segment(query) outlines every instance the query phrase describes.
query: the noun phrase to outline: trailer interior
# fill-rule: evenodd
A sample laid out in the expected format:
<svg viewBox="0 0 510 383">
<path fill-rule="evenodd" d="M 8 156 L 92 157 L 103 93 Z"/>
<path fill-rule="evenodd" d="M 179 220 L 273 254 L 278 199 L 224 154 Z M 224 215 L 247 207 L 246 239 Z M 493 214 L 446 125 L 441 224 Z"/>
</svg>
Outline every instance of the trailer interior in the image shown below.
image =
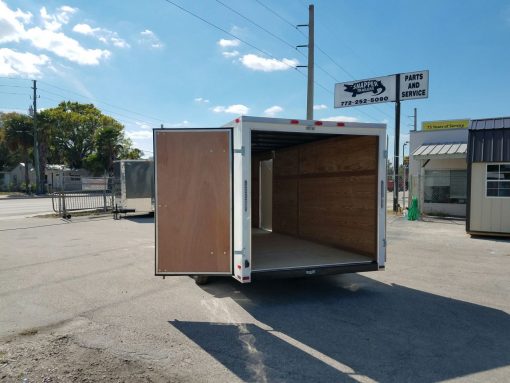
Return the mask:
<svg viewBox="0 0 510 383">
<path fill-rule="evenodd" d="M 252 273 L 315 267 L 340 267 L 344 265 L 377 264 L 377 253 L 378 151 L 379 145 L 377 136 L 358 136 L 252 130 L 251 134 L 252 256 Z"/>
</svg>

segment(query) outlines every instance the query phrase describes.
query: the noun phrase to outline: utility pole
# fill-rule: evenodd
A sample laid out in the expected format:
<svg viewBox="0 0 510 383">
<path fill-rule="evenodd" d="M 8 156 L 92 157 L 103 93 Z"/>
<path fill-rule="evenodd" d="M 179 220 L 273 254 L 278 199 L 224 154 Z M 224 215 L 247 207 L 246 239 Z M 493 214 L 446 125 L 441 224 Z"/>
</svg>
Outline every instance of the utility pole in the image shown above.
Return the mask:
<svg viewBox="0 0 510 383">
<path fill-rule="evenodd" d="M 393 211 L 396 213 L 398 210 L 399 183 L 399 178 L 398 174 L 399 166 L 399 156 L 400 134 L 400 116 L 401 112 L 400 103 L 400 74 L 396 74 L 396 96 L 397 94 L 395 105 L 395 129 L 394 152 L 394 164 L 393 162 L 394 170 L 393 207 Z"/>
<path fill-rule="evenodd" d="M 296 67 L 308 67 L 307 82 L 307 112 L 306 116 L 307 120 L 313 120 L 314 87 L 314 5 L 310 3 L 309 8 L 309 23 L 297 25 L 297 27 L 308 27 L 309 31 L 308 36 L 308 45 L 298 45 L 297 48 L 302 47 L 308 47 L 308 66 L 300 65 Z"/>
<path fill-rule="evenodd" d="M 417 131 L 417 108 L 414 108 L 414 131 Z"/>
<path fill-rule="evenodd" d="M 41 179 L 39 159 L 39 145 L 38 141 L 37 120 L 37 81 L 33 79 L 33 126 L 34 148 L 34 165 L 36 177 L 36 194 L 42 194 Z"/>
</svg>

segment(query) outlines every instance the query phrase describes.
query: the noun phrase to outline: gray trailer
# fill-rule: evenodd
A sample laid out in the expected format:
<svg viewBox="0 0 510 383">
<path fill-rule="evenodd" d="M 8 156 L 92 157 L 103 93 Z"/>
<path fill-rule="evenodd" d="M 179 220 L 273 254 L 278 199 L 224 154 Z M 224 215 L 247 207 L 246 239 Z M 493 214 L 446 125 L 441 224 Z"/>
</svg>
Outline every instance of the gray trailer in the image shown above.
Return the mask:
<svg viewBox="0 0 510 383">
<path fill-rule="evenodd" d="M 113 211 L 115 219 L 119 218 L 121 213 L 150 213 L 154 212 L 154 162 L 151 160 L 120 160 L 114 162 L 114 178 L 113 183 L 114 205 Z"/>
<path fill-rule="evenodd" d="M 230 276 L 242 283 L 265 277 L 304 277 L 340 273 L 372 271 L 384 269 L 386 257 L 385 219 L 386 125 L 349 122 L 335 122 L 266 118 L 243 116 L 220 128 L 154 129 L 156 204 L 155 220 L 156 247 L 155 274 L 159 276 L 180 275 L 193 275 L 199 284 L 210 276 Z"/>
</svg>

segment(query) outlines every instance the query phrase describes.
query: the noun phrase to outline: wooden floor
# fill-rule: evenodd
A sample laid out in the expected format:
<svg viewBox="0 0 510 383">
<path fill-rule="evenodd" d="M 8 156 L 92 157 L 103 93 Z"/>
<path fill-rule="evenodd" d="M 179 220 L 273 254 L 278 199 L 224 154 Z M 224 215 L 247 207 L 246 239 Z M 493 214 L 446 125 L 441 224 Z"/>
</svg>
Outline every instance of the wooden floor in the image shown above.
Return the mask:
<svg viewBox="0 0 510 383">
<path fill-rule="evenodd" d="M 370 258 L 365 256 L 304 240 L 289 236 L 253 228 L 252 231 L 252 270 L 255 271 L 281 269 L 325 265 L 336 265 L 356 263 L 369 263 L 373 261 Z"/>
</svg>

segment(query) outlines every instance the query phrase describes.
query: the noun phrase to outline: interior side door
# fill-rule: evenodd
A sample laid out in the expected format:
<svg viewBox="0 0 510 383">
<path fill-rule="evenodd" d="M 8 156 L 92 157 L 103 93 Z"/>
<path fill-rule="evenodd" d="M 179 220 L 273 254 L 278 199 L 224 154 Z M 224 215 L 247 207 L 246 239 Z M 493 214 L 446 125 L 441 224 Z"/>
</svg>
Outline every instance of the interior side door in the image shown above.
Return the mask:
<svg viewBox="0 0 510 383">
<path fill-rule="evenodd" d="M 154 130 L 155 186 L 156 275 L 190 274 L 221 275 L 232 275 L 232 157 L 232 129 L 204 129 Z"/>
</svg>

